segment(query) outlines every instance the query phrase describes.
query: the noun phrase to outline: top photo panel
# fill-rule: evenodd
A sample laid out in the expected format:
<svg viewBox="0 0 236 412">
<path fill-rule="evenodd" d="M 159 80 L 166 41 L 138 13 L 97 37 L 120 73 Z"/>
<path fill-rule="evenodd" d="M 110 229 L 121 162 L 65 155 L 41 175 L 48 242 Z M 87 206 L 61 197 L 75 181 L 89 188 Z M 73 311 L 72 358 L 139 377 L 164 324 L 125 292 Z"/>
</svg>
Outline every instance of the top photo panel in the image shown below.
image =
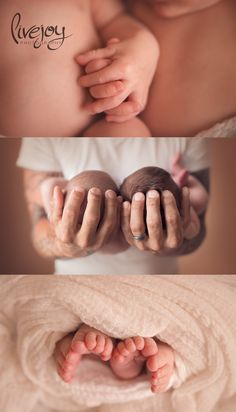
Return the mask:
<svg viewBox="0 0 236 412">
<path fill-rule="evenodd" d="M 0 135 L 6 137 L 88 137 L 196 137 L 236 137 L 236 0 L 59 0 L 36 0 L 32 2 L 25 0 L 0 1 L 0 42 L 1 52 L 0 75 Z"/>
</svg>

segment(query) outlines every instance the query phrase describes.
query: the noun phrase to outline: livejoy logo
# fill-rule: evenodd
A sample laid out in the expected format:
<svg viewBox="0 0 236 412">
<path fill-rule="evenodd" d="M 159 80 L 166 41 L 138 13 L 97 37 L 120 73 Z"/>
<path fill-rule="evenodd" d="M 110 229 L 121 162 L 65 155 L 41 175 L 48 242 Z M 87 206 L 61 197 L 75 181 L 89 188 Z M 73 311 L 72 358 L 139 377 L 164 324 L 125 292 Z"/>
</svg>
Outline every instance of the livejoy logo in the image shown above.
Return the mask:
<svg viewBox="0 0 236 412">
<path fill-rule="evenodd" d="M 14 16 L 11 22 L 11 32 L 14 42 L 18 45 L 28 44 L 33 46 L 35 49 L 39 49 L 41 46 L 45 45 L 49 51 L 53 51 L 58 50 L 64 43 L 66 39 L 72 36 L 72 34 L 66 35 L 66 30 L 65 26 L 59 27 L 58 25 L 54 26 L 34 25 L 29 27 L 25 27 L 22 23 L 22 17 L 21 13 L 17 12 Z"/>
</svg>

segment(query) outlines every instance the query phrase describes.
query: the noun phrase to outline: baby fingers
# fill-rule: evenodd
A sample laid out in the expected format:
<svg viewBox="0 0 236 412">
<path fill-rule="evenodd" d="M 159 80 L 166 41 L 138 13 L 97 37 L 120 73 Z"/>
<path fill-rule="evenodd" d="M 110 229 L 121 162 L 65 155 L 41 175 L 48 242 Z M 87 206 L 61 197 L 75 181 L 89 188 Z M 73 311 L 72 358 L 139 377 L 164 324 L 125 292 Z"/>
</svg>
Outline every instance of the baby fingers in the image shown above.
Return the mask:
<svg viewBox="0 0 236 412">
<path fill-rule="evenodd" d="M 98 59 L 90 62 L 86 65 L 85 70 L 86 74 L 88 74 L 93 73 L 102 69 L 110 65 L 112 61 L 111 59 Z"/>
<path fill-rule="evenodd" d="M 103 84 L 114 81 L 121 80 L 125 78 L 122 68 L 119 64 L 111 64 L 104 68 L 93 73 L 87 74 L 83 76 L 80 77 L 79 82 L 80 86 L 85 87 L 91 87 L 99 84 Z"/>
<path fill-rule="evenodd" d="M 116 51 L 112 46 L 107 46 L 109 47 L 97 49 L 82 53 L 76 56 L 75 59 L 80 65 L 86 65 L 93 60 L 98 59 L 104 59 L 108 58 L 113 57 Z"/>
</svg>

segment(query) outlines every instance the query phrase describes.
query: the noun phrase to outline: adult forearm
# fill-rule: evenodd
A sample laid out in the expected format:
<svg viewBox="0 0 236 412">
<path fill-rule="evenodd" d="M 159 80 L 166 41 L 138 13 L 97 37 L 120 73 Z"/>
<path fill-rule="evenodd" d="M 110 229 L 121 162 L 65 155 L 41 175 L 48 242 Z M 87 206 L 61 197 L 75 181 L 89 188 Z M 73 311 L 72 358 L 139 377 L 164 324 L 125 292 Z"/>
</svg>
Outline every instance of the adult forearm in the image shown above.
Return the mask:
<svg viewBox="0 0 236 412">
<path fill-rule="evenodd" d="M 146 48 L 148 43 L 148 49 L 152 50 L 152 54 L 155 55 L 155 51 L 159 54 L 159 49 L 158 44 L 154 36 L 144 25 L 137 21 L 126 13 L 122 13 L 117 17 L 113 20 L 104 26 L 100 28 L 100 32 L 102 39 L 106 42 L 110 39 L 114 37 L 119 38 L 121 41 L 136 37 L 139 43 L 140 47 Z"/>
</svg>

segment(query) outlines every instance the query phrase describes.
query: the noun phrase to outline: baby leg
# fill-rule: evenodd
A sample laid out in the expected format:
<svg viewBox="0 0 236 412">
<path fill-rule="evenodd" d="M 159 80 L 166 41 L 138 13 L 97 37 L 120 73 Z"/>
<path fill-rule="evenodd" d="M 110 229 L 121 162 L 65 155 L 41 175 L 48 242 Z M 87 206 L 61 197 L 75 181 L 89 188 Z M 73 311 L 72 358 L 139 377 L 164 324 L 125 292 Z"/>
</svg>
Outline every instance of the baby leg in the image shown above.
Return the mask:
<svg viewBox="0 0 236 412">
<path fill-rule="evenodd" d="M 98 356 L 102 361 L 108 361 L 111 357 L 113 347 L 113 343 L 112 339 L 101 332 L 89 326 L 84 324 L 78 330 L 75 334 L 70 334 L 66 336 L 57 343 L 54 353 L 54 358 L 56 362 L 58 373 L 64 381 L 68 383 L 72 381 L 82 356 L 88 354 L 93 354 Z"/>
<path fill-rule="evenodd" d="M 112 122 L 108 122 L 104 119 L 99 120 L 90 126 L 84 133 L 84 137 L 151 137 L 151 134 L 149 130 L 141 119 L 136 117 L 126 122 L 118 123 Z"/>
</svg>

